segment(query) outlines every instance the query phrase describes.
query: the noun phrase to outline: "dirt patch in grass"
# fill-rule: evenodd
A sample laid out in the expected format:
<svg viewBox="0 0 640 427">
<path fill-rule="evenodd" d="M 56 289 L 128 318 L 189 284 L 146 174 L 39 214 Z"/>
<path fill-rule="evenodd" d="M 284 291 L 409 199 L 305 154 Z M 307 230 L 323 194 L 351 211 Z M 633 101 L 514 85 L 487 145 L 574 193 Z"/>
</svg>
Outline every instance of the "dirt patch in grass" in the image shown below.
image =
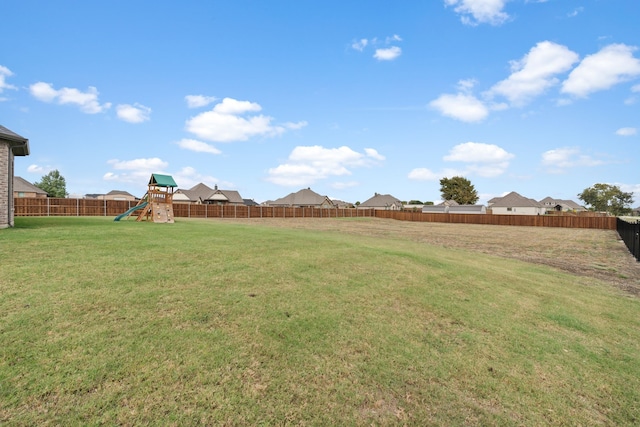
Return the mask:
<svg viewBox="0 0 640 427">
<path fill-rule="evenodd" d="M 596 278 L 635 296 L 640 296 L 640 265 L 630 253 L 616 231 L 605 230 L 557 228 L 431 223 L 389 220 L 372 218 L 360 219 L 285 219 L 226 219 L 222 221 L 295 229 L 303 229 L 321 231 L 330 231 L 358 235 L 391 237 L 410 240 L 435 246 L 467 250 L 549 266 L 578 276 Z"/>
</svg>

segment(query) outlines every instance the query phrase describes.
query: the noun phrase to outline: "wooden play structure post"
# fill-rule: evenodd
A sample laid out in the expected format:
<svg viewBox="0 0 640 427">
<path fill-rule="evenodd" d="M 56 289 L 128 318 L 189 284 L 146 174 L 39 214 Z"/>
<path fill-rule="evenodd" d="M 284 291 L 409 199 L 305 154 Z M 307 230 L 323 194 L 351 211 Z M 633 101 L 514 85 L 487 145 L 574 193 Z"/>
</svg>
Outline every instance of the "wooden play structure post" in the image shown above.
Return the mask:
<svg viewBox="0 0 640 427">
<path fill-rule="evenodd" d="M 174 223 L 173 202 L 173 192 L 177 185 L 170 175 L 152 174 L 148 184 L 147 201 L 148 203 L 138 216 L 136 221 L 141 221 L 144 219 L 158 223 Z"/>
</svg>

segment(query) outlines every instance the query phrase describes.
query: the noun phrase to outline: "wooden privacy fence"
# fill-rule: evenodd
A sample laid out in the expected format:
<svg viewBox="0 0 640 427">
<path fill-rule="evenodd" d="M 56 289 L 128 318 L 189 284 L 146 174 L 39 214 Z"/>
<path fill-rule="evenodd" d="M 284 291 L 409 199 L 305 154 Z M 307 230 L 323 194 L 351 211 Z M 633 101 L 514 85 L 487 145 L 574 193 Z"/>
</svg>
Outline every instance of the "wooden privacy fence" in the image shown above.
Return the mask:
<svg viewBox="0 0 640 427">
<path fill-rule="evenodd" d="M 595 217 L 544 215 L 516 215 L 472 214 L 434 213 L 428 213 L 405 211 L 376 211 L 376 217 L 408 221 L 431 222 L 469 224 L 500 225 L 523 226 L 556 227 L 573 228 L 586 228 L 612 230 L 616 229 L 616 217 Z"/>
<path fill-rule="evenodd" d="M 174 217 L 193 218 L 328 218 L 375 217 L 374 209 L 334 208 L 287 207 L 252 206 L 236 205 L 224 205 L 173 203 Z M 117 216 L 137 205 L 137 201 L 102 200 L 92 199 L 42 198 L 14 198 L 14 216 Z"/>
<path fill-rule="evenodd" d="M 330 218 L 373 217 L 409 221 L 472 224 L 582 228 L 616 230 L 616 217 L 567 216 L 547 215 L 514 215 L 427 213 L 412 211 L 398 211 L 348 208 L 275 207 L 259 206 L 188 204 L 184 203 L 173 203 L 174 217 L 196 218 Z M 15 198 L 15 216 L 116 216 L 138 204 L 134 201 L 103 200 L 91 199 L 41 198 Z"/>
<path fill-rule="evenodd" d="M 617 221 L 617 230 L 621 238 L 625 243 L 627 247 L 636 260 L 640 261 L 640 221 L 636 221 L 635 223 L 629 222 L 623 220 L 618 218 Z"/>
</svg>

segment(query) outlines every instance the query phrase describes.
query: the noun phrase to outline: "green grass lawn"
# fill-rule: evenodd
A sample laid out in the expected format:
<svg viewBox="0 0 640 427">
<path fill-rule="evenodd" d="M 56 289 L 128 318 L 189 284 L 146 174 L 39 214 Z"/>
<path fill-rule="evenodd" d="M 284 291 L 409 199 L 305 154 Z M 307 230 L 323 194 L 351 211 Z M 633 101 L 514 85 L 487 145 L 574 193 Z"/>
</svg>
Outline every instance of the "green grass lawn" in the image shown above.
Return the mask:
<svg viewBox="0 0 640 427">
<path fill-rule="evenodd" d="M 16 218 L 16 228 L 0 231 L 0 425 L 390 425 L 636 425 L 640 423 L 640 301 L 598 281 L 565 274 L 547 267 L 458 250 L 447 250 L 388 236 L 361 236 L 204 220 L 179 220 L 174 224 L 115 222 L 110 218 Z"/>
</svg>

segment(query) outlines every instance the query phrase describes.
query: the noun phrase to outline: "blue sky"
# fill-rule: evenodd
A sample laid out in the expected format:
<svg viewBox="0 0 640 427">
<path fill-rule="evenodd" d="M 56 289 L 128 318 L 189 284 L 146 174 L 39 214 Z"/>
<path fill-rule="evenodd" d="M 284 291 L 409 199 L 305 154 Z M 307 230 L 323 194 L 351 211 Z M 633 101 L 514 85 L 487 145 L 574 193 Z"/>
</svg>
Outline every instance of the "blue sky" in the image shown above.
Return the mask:
<svg viewBox="0 0 640 427">
<path fill-rule="evenodd" d="M 0 124 L 30 140 L 31 156 L 16 159 L 16 174 L 33 183 L 55 168 L 66 178 L 68 192 L 75 195 L 123 190 L 142 197 L 151 172 L 171 174 L 181 189 L 202 183 L 238 192 L 261 203 L 308 187 L 323 195 L 350 202 L 365 201 L 376 193 L 390 194 L 402 200 L 439 201 L 440 178 L 463 175 L 475 185 L 483 202 L 511 191 L 539 200 L 547 196 L 576 200 L 582 190 L 600 181 L 635 193 L 635 205 L 640 205 L 640 2 L 635 0 L 543 0 L 301 1 L 292 0 L 158 1 L 62 1 L 5 0 L 2 7 L 3 29 L 0 39 Z"/>
</svg>

